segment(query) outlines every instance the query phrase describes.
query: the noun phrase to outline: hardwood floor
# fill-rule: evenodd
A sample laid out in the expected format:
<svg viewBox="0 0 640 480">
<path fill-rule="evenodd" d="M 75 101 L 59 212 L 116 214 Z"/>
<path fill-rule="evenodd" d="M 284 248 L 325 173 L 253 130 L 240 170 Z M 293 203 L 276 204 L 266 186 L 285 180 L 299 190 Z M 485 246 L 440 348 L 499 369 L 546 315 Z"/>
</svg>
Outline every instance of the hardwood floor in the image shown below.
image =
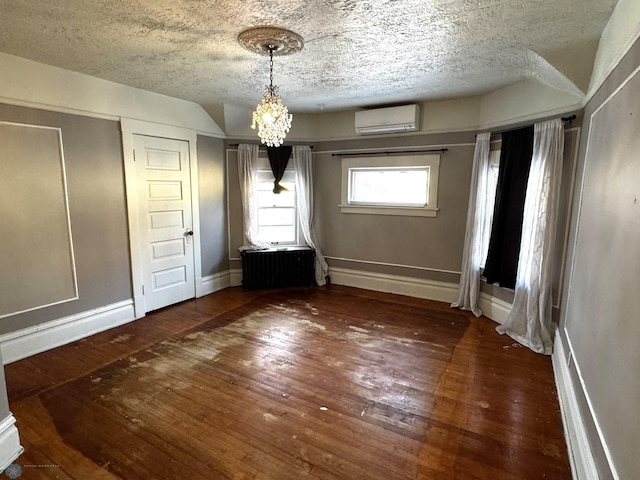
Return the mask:
<svg viewBox="0 0 640 480">
<path fill-rule="evenodd" d="M 550 358 L 536 354 L 495 332 L 495 323 L 435 302 L 344 287 L 332 286 L 253 292 L 233 288 L 149 314 L 144 319 L 6 366 L 10 404 L 26 451 L 18 460 L 25 479 L 307 479 L 571 479 Z"/>
</svg>

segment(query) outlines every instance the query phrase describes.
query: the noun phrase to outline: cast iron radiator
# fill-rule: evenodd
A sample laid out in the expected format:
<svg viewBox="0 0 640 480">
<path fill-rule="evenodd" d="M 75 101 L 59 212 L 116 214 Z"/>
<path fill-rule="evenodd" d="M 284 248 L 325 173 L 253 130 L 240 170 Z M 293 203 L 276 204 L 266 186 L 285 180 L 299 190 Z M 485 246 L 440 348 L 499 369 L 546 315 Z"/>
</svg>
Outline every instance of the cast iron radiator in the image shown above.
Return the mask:
<svg viewBox="0 0 640 480">
<path fill-rule="evenodd" d="M 243 275 L 242 285 L 246 289 L 255 289 L 310 285 L 315 285 L 314 263 L 315 251 L 307 247 L 290 247 L 286 248 L 277 248 L 262 250 L 248 250 L 241 252 Z"/>
</svg>

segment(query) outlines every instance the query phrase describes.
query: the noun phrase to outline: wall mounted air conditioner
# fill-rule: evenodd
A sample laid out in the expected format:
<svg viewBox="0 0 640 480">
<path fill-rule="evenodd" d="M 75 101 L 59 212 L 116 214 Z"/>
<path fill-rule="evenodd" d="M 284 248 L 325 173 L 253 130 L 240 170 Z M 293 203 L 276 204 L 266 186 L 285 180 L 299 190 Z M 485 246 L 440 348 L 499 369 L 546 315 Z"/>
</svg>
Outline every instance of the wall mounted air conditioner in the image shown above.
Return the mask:
<svg viewBox="0 0 640 480">
<path fill-rule="evenodd" d="M 420 106 L 416 104 L 402 106 L 392 107 L 358 111 L 355 114 L 355 129 L 358 134 L 363 135 L 417 131 L 420 127 Z"/>
</svg>

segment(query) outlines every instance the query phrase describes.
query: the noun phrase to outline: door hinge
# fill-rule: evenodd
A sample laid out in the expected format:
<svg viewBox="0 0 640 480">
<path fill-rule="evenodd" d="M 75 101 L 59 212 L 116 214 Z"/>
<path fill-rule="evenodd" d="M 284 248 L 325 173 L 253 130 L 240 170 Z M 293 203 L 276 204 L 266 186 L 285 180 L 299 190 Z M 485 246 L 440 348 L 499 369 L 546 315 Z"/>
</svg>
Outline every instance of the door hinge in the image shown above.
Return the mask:
<svg viewBox="0 0 640 480">
<path fill-rule="evenodd" d="M 144 296 L 145 292 L 145 288 L 143 284 L 142 286 L 142 293 Z"/>
<path fill-rule="evenodd" d="M 136 151 L 134 148 L 133 153 L 133 160 L 135 163 L 136 159 Z"/>
</svg>

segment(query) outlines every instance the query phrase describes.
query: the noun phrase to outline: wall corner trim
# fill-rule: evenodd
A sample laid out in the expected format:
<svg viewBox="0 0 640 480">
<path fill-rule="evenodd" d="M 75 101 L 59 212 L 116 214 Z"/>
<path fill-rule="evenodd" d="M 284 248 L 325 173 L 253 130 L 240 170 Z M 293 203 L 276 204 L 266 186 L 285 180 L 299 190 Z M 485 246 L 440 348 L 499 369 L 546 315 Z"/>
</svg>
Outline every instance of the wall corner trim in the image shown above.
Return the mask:
<svg viewBox="0 0 640 480">
<path fill-rule="evenodd" d="M 2 472 L 16 459 L 21 455 L 24 449 L 20 444 L 19 433 L 15 423 L 14 415 L 10 414 L 0 422 L 0 472 Z"/>
<path fill-rule="evenodd" d="M 567 358 L 559 329 L 556 327 L 552 360 L 559 400 L 561 413 L 572 472 L 573 480 L 598 480 L 599 476 L 580 411 L 573 383 L 571 379 Z"/>
<path fill-rule="evenodd" d="M 72 342 L 109 329 L 131 322 L 135 319 L 133 300 L 126 300 L 98 308 L 5 334 L 0 336 L 0 347 L 4 363 L 7 364 Z"/>
</svg>

